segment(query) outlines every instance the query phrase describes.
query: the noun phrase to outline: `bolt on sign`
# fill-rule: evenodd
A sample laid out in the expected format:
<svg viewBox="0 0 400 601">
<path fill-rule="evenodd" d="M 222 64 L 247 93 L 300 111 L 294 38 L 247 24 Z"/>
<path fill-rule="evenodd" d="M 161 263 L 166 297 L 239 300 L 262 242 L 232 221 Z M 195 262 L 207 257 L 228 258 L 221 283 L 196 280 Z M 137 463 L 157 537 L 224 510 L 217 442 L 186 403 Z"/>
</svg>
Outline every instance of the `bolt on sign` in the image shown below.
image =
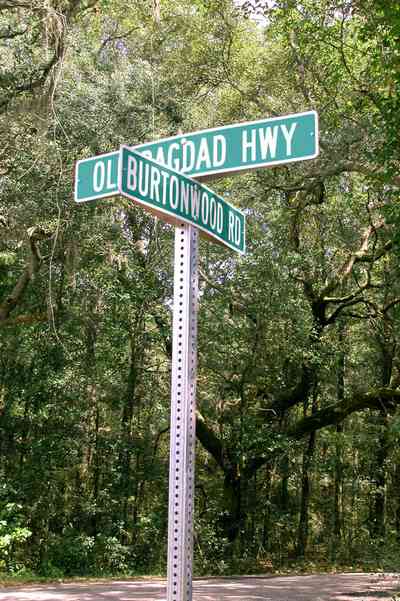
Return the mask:
<svg viewBox="0 0 400 601">
<path fill-rule="evenodd" d="M 240 253 L 245 253 L 245 217 L 243 213 L 205 186 L 179 172 L 164 166 L 153 160 L 126 146 L 120 146 L 118 189 L 119 193 L 144 206 L 154 214 L 171 223 L 177 225 L 183 222 L 193 225 L 208 237 Z"/>
<path fill-rule="evenodd" d="M 204 179 L 224 176 L 253 169 L 316 158 L 319 152 L 318 137 L 318 116 L 314 110 L 302 113 L 231 125 L 165 138 L 155 142 L 141 144 L 132 148 L 144 156 L 188 176 Z M 118 195 L 118 164 L 120 153 L 117 151 L 78 161 L 76 168 L 75 187 L 75 201 L 81 202 L 104 197 Z"/>
</svg>

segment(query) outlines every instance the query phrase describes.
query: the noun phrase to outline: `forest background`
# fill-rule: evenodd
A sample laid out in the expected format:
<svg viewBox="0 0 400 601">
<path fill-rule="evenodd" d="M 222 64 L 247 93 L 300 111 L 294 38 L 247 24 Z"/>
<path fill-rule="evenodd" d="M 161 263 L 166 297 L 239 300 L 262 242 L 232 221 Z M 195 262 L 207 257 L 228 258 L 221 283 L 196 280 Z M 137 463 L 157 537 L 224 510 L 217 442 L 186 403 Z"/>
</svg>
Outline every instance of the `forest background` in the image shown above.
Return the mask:
<svg viewBox="0 0 400 601">
<path fill-rule="evenodd" d="M 201 244 L 195 541 L 196 574 L 277 570 L 296 560 L 361 567 L 400 568 L 400 353 L 399 179 L 400 5 L 390 0 L 318 0 L 235 3 L 229 0 L 30 0 L 0 0 L 0 541 L 0 567 L 3 572 L 53 575 L 164 572 L 166 557 L 173 231 L 127 200 L 113 198 L 76 207 L 73 201 L 73 171 L 76 160 L 117 149 L 121 143 L 135 144 L 183 132 L 314 109 L 320 114 L 320 158 L 215 181 L 210 186 L 247 214 L 248 251 L 244 257 L 205 241 Z"/>
</svg>

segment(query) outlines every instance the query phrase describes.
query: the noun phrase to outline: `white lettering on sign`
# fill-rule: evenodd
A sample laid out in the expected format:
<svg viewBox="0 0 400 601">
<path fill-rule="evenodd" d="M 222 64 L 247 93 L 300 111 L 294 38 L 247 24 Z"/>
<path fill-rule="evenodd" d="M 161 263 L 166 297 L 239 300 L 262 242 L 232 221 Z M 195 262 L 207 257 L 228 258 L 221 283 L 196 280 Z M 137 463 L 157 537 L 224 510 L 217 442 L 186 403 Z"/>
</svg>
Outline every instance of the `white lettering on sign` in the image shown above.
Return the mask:
<svg viewBox="0 0 400 601">
<path fill-rule="evenodd" d="M 241 223 L 239 217 L 230 210 L 229 209 L 228 226 L 228 238 L 229 242 L 239 245 L 241 238 Z"/>
<path fill-rule="evenodd" d="M 112 182 L 112 160 L 108 159 L 107 162 L 107 188 L 108 190 L 112 190 L 117 188 L 117 183 L 116 181 Z"/>
<path fill-rule="evenodd" d="M 163 180 L 163 191 L 162 204 L 165 205 L 166 205 L 166 201 L 167 185 L 167 180 L 169 179 L 170 175 L 170 174 L 164 171 L 161 171 L 161 175 Z"/>
<path fill-rule="evenodd" d="M 203 162 L 204 163 L 206 168 L 209 169 L 211 168 L 211 161 L 208 147 L 207 140 L 206 138 L 201 138 L 200 146 L 196 164 L 196 170 L 200 170 L 202 166 Z"/>
<path fill-rule="evenodd" d="M 151 202 L 155 205 L 164 206 L 166 212 L 172 211 L 178 216 L 189 219 L 210 232 L 220 235 L 225 231 L 228 235 L 227 242 L 233 246 L 240 247 L 243 239 L 242 223 L 234 209 L 225 210 L 224 203 L 208 189 L 194 181 L 183 177 L 143 158 L 139 158 L 139 155 L 128 155 L 126 165 L 126 172 L 125 176 L 126 190 L 144 201 Z M 222 158 L 223 141 L 219 141 L 218 160 Z M 101 167 L 96 174 L 98 186 L 102 176 Z"/>
<path fill-rule="evenodd" d="M 196 220 L 198 220 L 200 211 L 200 191 L 196 186 L 192 186 L 191 191 L 191 210 L 192 218 Z"/>
<path fill-rule="evenodd" d="M 97 162 L 94 168 L 93 173 L 93 179 L 92 184 L 94 192 L 111 191 L 117 189 L 117 183 L 112 181 L 112 162 L 109 158 L 106 162 L 102 161 Z"/>
<path fill-rule="evenodd" d="M 189 210 L 190 188 L 190 184 L 183 181 L 181 181 L 181 200 L 180 211 L 185 214 L 189 215 Z"/>
<path fill-rule="evenodd" d="M 250 149 L 251 151 L 251 161 L 256 161 L 256 129 L 251 129 L 251 139 L 252 140 L 248 141 L 248 132 L 244 129 L 242 136 L 242 159 L 244 163 L 248 162 L 247 154 L 247 150 Z"/>
<path fill-rule="evenodd" d="M 217 233 L 220 234 L 222 233 L 223 229 L 223 224 L 224 226 L 223 219 L 223 207 L 221 203 L 219 202 L 218 201 L 217 210 Z"/>
<path fill-rule="evenodd" d="M 179 184 L 178 179 L 175 175 L 171 175 L 170 181 L 169 200 L 171 208 L 175 210 L 177 209 L 179 202 Z"/>
<path fill-rule="evenodd" d="M 95 166 L 93 173 L 93 188 L 95 192 L 100 192 L 104 187 L 105 174 L 105 170 L 104 163 L 102 162 L 98 162 Z"/>
<path fill-rule="evenodd" d="M 160 146 L 157 151 L 156 158 L 155 160 L 163 165 L 165 165 L 166 164 L 165 159 L 163 148 Z M 152 156 L 148 157 L 151 158 L 151 157 Z"/>
<path fill-rule="evenodd" d="M 261 156 L 263 160 L 267 159 L 268 153 L 268 150 L 271 158 L 275 158 L 276 154 L 277 139 L 278 131 L 278 126 L 275 126 L 272 128 L 269 127 L 264 130 L 262 129 L 259 130 L 259 134 L 261 150 Z"/>
<path fill-rule="evenodd" d="M 198 170 L 216 168 L 223 166 L 226 162 L 227 148 L 226 140 L 224 135 L 218 134 L 213 137 L 210 141 L 204 137 L 200 138 L 200 143 L 197 148 L 194 142 L 183 138 L 179 142 L 173 142 L 157 149 L 154 158 L 152 151 L 148 149 L 141 152 L 144 157 L 155 160 L 162 165 L 169 167 L 182 173 L 190 172 L 194 169 Z"/>
<path fill-rule="evenodd" d="M 190 171 L 194 168 L 195 160 L 195 147 L 194 143 L 183 138 L 181 142 L 182 146 L 182 167 L 181 171 L 184 173 Z"/>
<path fill-rule="evenodd" d="M 286 156 L 291 156 L 292 152 L 292 141 L 297 126 L 297 122 L 292 122 L 289 131 L 285 124 L 251 129 L 250 131 L 244 130 L 242 134 L 242 160 L 244 163 L 256 161 L 258 157 L 262 160 L 274 159 L 276 157 L 279 132 L 283 135 L 286 145 Z"/>
<path fill-rule="evenodd" d="M 210 217 L 209 221 L 210 227 L 214 230 L 216 225 L 217 211 L 216 205 L 216 201 L 214 197 L 211 197 L 210 202 L 210 208 L 209 213 Z"/>
<path fill-rule="evenodd" d="M 137 163 L 136 159 L 132 156 L 128 156 L 127 171 L 127 187 L 129 191 L 135 192 L 136 191 L 137 181 Z"/>
<path fill-rule="evenodd" d="M 139 187 L 139 193 L 143 196 L 147 196 L 149 192 L 149 170 L 150 164 L 141 162 L 139 164 L 139 179 L 138 177 L 139 184 L 138 189 Z"/>
<path fill-rule="evenodd" d="M 230 211 L 229 210 L 228 227 L 228 239 L 231 243 L 234 239 L 234 214 Z"/>
<path fill-rule="evenodd" d="M 156 166 L 152 165 L 151 168 L 151 175 L 150 196 L 153 201 L 160 203 L 159 187 L 160 183 L 161 175 L 159 170 Z"/>
<path fill-rule="evenodd" d="M 168 166 L 178 171 L 180 170 L 180 162 L 179 157 L 174 158 L 174 153 L 176 153 L 176 151 L 180 152 L 180 147 L 178 143 L 173 143 L 169 146 L 167 154 L 167 166 Z"/>
<path fill-rule="evenodd" d="M 293 135 L 297 125 L 296 121 L 291 125 L 289 133 L 285 124 L 280 126 L 286 142 L 286 152 L 289 157 L 292 153 L 292 147 L 291 147 Z"/>
<path fill-rule="evenodd" d="M 206 192 L 203 192 L 201 200 L 202 200 L 201 205 L 201 211 L 202 221 L 204 225 L 207 225 L 208 221 L 209 213 L 209 200 L 208 196 Z"/>
<path fill-rule="evenodd" d="M 222 166 L 225 162 L 226 158 L 226 138 L 222 135 L 216 135 L 213 139 L 213 168 Z"/>
</svg>

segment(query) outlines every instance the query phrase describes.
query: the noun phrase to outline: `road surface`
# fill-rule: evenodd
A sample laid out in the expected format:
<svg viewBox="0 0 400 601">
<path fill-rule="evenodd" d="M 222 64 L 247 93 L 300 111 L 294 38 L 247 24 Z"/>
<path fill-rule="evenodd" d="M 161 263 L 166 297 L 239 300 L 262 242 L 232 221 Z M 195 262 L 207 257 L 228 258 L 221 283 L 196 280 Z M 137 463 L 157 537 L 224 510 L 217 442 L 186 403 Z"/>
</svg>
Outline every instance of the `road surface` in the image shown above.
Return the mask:
<svg viewBox="0 0 400 601">
<path fill-rule="evenodd" d="M 332 574 L 282 577 L 246 577 L 199 579 L 194 582 L 193 601 L 395 601 L 400 601 L 400 592 L 398 596 L 394 593 L 400 590 L 400 574 L 372 574 L 348 573 L 346 574 Z M 9 588 L 0 587 L 0 601 L 161 601 L 166 599 L 165 580 L 153 580 L 123 581 L 116 580 L 104 582 L 66 583 L 47 585 L 33 585 Z"/>
</svg>

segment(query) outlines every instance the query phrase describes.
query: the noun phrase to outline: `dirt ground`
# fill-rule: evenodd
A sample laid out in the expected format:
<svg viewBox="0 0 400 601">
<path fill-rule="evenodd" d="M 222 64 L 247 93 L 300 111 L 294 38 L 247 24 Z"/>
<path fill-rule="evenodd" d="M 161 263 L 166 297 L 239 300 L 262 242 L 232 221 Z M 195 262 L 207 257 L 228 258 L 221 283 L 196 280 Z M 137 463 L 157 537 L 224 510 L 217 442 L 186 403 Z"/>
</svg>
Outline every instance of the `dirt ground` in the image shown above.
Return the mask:
<svg viewBox="0 0 400 601">
<path fill-rule="evenodd" d="M 248 577 L 197 579 L 194 583 L 193 601 L 374 601 L 400 601 L 400 574 L 372 574 L 348 573 L 346 574 L 332 574 L 282 577 Z M 34 585 L 10 588 L 0 588 L 0 601 L 166 601 L 165 580 L 116 581 L 79 583 L 64 583 L 49 585 Z"/>
</svg>

